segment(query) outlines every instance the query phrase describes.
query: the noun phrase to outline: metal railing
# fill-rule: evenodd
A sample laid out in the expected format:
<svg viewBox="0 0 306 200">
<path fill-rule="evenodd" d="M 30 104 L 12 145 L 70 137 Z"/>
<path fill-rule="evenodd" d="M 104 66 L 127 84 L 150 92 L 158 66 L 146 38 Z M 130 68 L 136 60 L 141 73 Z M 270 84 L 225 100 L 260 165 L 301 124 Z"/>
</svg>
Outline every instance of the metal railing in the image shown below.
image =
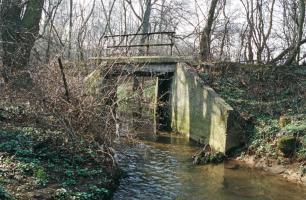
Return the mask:
<svg viewBox="0 0 306 200">
<path fill-rule="evenodd" d="M 156 52 L 160 54 L 164 54 L 166 50 L 170 50 L 170 55 L 173 55 L 173 48 L 175 44 L 175 32 L 154 32 L 150 33 L 142 33 L 128 34 L 114 35 L 104 36 L 106 45 L 105 46 L 105 55 L 110 56 L 115 54 L 119 52 L 127 56 L 130 56 L 134 54 L 139 55 L 151 55 L 152 53 L 150 50 L 155 47 L 163 47 L 163 48 Z M 164 47 L 168 47 L 171 49 L 165 49 Z"/>
</svg>

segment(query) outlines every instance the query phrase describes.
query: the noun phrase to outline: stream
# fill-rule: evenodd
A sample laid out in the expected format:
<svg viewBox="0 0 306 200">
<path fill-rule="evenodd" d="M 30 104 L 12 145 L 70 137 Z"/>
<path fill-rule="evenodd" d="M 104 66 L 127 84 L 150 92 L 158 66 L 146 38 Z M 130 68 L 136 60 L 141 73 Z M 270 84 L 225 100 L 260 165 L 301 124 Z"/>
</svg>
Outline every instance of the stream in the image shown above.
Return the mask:
<svg viewBox="0 0 306 200">
<path fill-rule="evenodd" d="M 122 144 L 122 142 L 117 146 L 119 164 L 124 172 L 124 177 L 120 180 L 120 185 L 113 198 L 115 200 L 220 200 L 306 200 L 306 188 L 302 186 L 288 182 L 281 177 L 273 176 L 261 171 L 240 166 L 233 161 L 218 165 L 193 166 L 191 156 L 200 148 L 187 139 L 173 134 L 164 134 L 157 136 L 144 137 L 136 141 Z"/>
<path fill-rule="evenodd" d="M 265 173 L 265 172 L 241 166 L 236 162 L 232 161 L 217 165 L 196 166 L 192 164 L 192 156 L 201 148 L 187 138 L 173 133 L 162 133 L 154 134 L 156 127 L 155 122 L 154 106 L 138 103 L 143 101 L 137 100 L 137 96 L 133 96 L 129 93 L 132 89 L 131 83 L 129 87 L 125 85 L 119 89 L 118 98 L 122 101 L 119 105 L 117 114 L 119 119 L 117 130 L 118 139 L 116 147 L 117 155 L 117 159 L 124 174 L 119 186 L 113 197 L 114 200 L 306 200 L 306 187 L 297 184 L 291 183 L 280 177 Z M 155 82 L 145 82 L 144 88 L 150 88 L 143 91 L 141 95 L 145 96 L 146 102 L 154 102 Z M 140 117 L 135 118 L 134 111 L 142 112 Z M 129 137 L 138 139 L 124 139 Z M 124 101 L 125 97 L 131 98 Z M 142 106 L 141 110 L 136 106 Z"/>
</svg>

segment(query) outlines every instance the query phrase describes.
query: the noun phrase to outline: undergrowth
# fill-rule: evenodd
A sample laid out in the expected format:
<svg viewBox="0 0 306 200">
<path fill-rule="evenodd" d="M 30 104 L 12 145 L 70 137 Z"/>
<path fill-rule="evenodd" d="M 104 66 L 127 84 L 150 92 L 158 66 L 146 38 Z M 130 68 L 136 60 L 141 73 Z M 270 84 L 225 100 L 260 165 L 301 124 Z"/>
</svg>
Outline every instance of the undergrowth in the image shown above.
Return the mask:
<svg viewBox="0 0 306 200">
<path fill-rule="evenodd" d="M 111 189 L 115 186 L 114 179 L 112 172 L 105 164 L 95 160 L 95 152 L 89 152 L 88 149 L 83 149 L 78 152 L 71 152 L 64 147 L 54 143 L 43 135 L 43 137 L 37 136 L 42 130 L 27 128 L 21 128 L 14 130 L 0 130 L 0 136 L 1 140 L 0 149 L 0 158 L 1 162 L 0 171 L 1 188 L 0 193 L 1 198 L 12 199 L 31 199 L 38 196 L 41 198 L 60 199 L 110 199 L 111 195 Z M 52 131 L 48 134 L 52 135 Z"/>
<path fill-rule="evenodd" d="M 2 196 L 11 194 L 16 199 L 109 199 L 116 179 L 117 165 L 114 157 L 113 142 L 115 135 L 115 115 L 113 111 L 116 106 L 115 98 L 116 85 L 108 85 L 111 87 L 101 89 L 95 94 L 90 94 L 83 85 L 86 74 L 80 73 L 77 68 L 65 68 L 64 73 L 60 70 L 56 62 L 37 68 L 33 67 L 33 71 L 31 75 L 32 85 L 25 87 L 17 87 L 9 82 L 0 88 L 0 170 L 0 182 L 3 189 Z M 66 80 L 68 84 L 63 84 L 63 74 Z"/>
<path fill-rule="evenodd" d="M 259 157 L 270 157 L 282 159 L 282 155 L 277 145 L 277 141 L 283 137 L 290 136 L 297 138 L 297 141 L 293 156 L 291 157 L 301 161 L 306 159 L 306 71 L 305 67 L 289 67 L 281 66 L 275 67 L 263 66 L 259 68 L 250 66 L 246 67 L 240 66 L 229 66 L 224 74 L 217 66 L 213 69 L 206 69 L 199 74 L 205 82 L 213 87 L 230 105 L 234 107 L 249 124 L 252 124 L 253 128 L 249 129 L 247 134 L 248 138 L 248 154 L 254 154 Z M 280 117 L 284 116 L 291 121 L 283 127 L 280 126 Z"/>
</svg>

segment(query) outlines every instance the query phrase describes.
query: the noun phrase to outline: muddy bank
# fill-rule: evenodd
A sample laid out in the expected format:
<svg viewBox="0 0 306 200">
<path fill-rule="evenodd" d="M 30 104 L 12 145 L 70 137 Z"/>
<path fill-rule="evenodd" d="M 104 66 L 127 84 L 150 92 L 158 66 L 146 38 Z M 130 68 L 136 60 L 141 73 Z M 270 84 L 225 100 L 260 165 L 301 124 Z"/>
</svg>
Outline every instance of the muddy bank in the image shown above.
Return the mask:
<svg viewBox="0 0 306 200">
<path fill-rule="evenodd" d="M 274 66 L 229 64 L 219 65 L 212 67 L 202 67 L 199 71 L 200 76 L 204 81 L 218 92 L 235 110 L 239 112 L 241 117 L 247 122 L 245 127 L 247 142 L 242 151 L 244 156 L 236 159 L 253 168 L 258 168 L 273 174 L 277 174 L 291 181 L 305 184 L 306 158 L 306 68 L 297 66 Z"/>
<path fill-rule="evenodd" d="M 256 156 L 251 156 L 247 155 L 249 156 L 240 156 L 233 160 L 237 161 L 240 164 L 248 167 L 253 168 L 259 169 L 272 174 L 275 175 L 281 176 L 287 180 L 291 182 L 298 183 L 302 185 L 306 186 L 306 162 L 303 163 L 295 162 L 290 161 L 289 158 L 286 162 L 288 163 L 280 163 L 278 160 L 269 158 L 256 158 Z"/>
</svg>

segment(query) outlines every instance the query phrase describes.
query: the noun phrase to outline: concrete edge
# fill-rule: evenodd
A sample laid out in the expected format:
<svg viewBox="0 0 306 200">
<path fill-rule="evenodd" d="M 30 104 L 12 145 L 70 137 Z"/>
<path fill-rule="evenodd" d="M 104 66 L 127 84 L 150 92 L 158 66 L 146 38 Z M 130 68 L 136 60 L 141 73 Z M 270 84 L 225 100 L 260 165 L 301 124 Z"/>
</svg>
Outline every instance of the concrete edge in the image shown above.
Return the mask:
<svg viewBox="0 0 306 200">
<path fill-rule="evenodd" d="M 136 56 L 134 57 L 96 57 L 90 58 L 91 61 L 102 62 L 107 62 L 119 64 L 127 64 L 131 63 L 135 64 L 154 63 L 170 63 L 189 62 L 193 62 L 194 60 L 194 58 L 190 56 Z"/>
<path fill-rule="evenodd" d="M 213 94 L 215 98 L 215 102 L 219 104 L 224 105 L 226 106 L 227 110 L 233 110 L 234 112 L 234 108 L 225 101 L 214 89 L 209 86 L 205 85 L 204 81 L 199 77 L 198 73 L 195 68 L 190 67 L 188 64 L 184 63 L 179 63 L 177 64 L 181 64 L 185 65 L 186 70 L 195 77 L 195 78 L 201 85 L 204 88 L 210 92 L 211 92 L 212 96 Z"/>
</svg>

